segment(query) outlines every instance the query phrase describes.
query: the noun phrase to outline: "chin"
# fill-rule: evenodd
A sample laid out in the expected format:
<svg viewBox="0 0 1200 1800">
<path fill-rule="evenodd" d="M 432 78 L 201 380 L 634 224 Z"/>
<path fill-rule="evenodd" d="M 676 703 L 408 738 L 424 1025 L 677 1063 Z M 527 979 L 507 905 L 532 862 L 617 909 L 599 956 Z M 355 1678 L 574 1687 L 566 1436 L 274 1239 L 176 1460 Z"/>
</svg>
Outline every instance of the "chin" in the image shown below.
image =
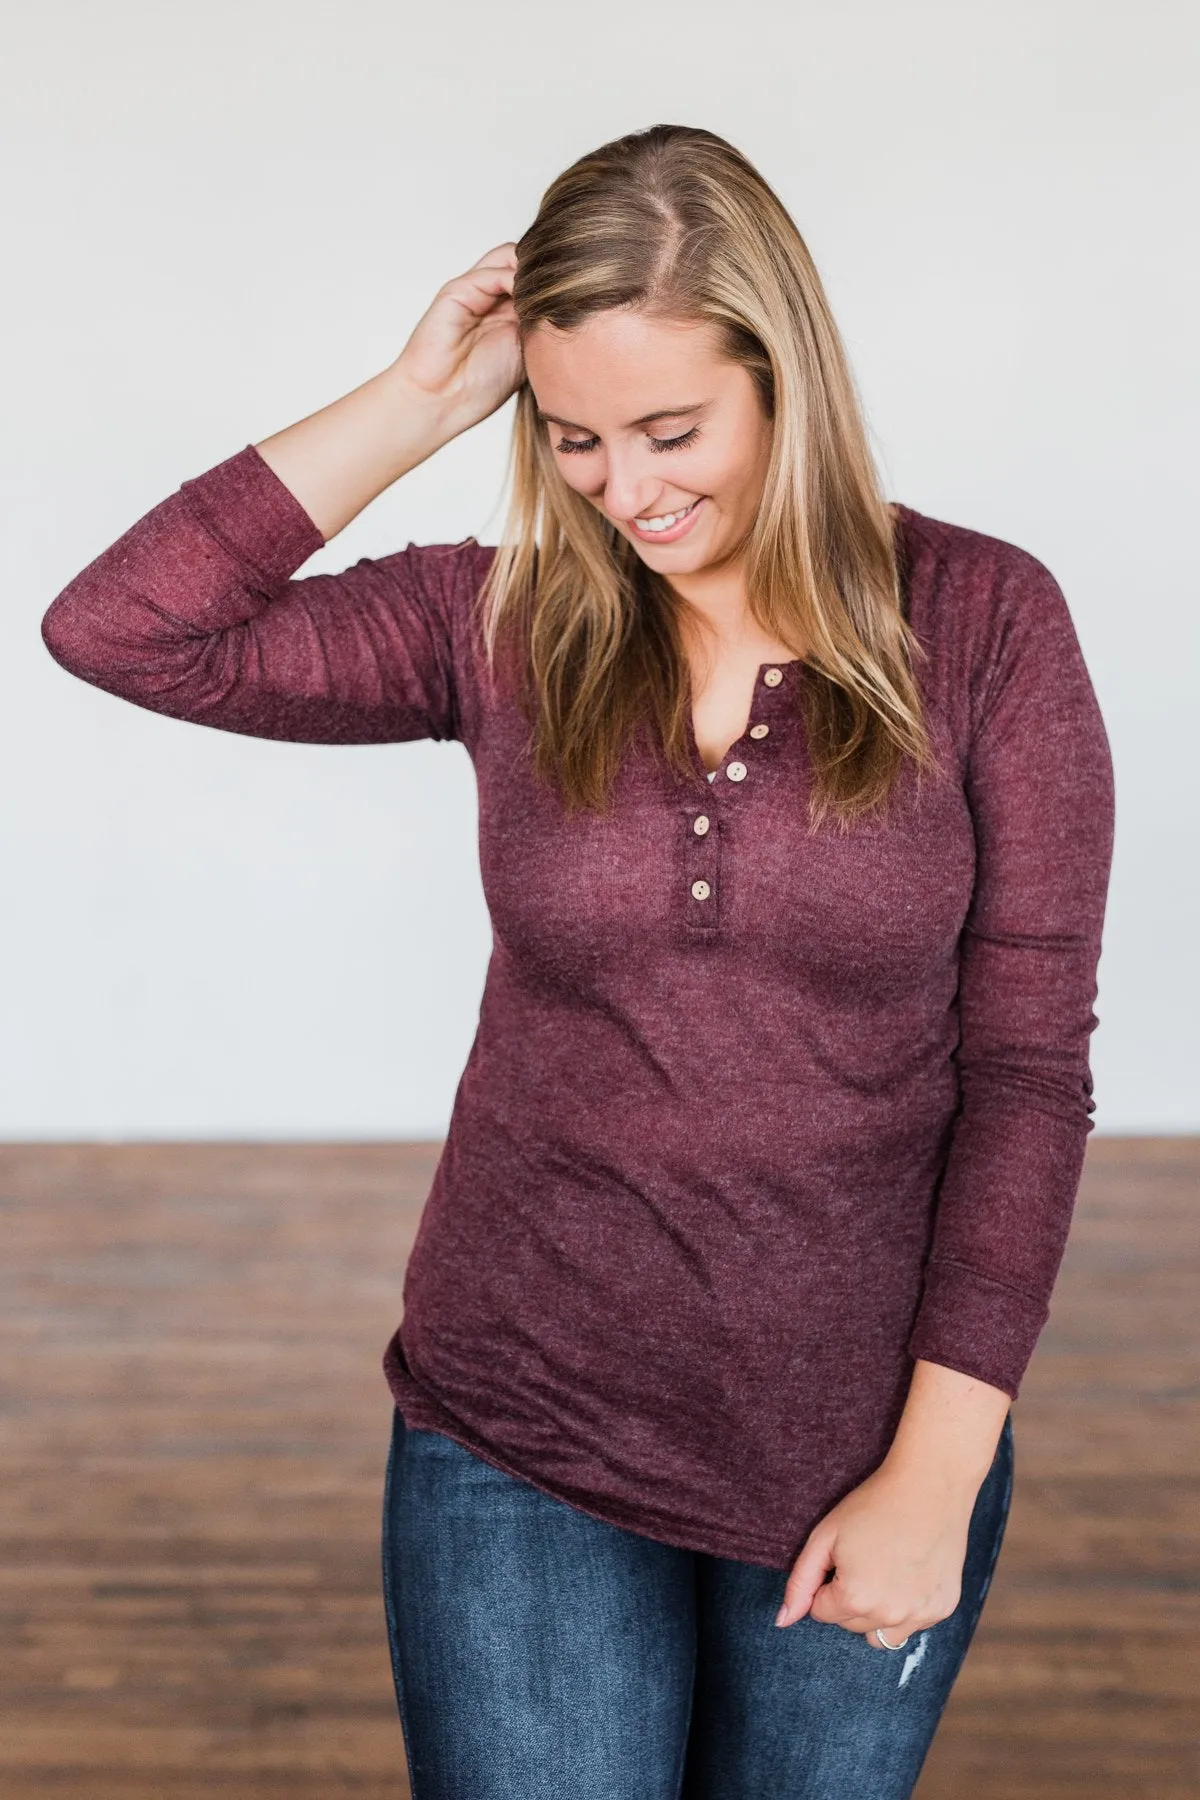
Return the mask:
<svg viewBox="0 0 1200 1800">
<path fill-rule="evenodd" d="M 695 550 L 681 546 L 672 556 L 669 567 L 672 574 L 696 574 L 707 566 L 713 558 Z M 653 547 L 646 545 L 635 539 L 630 539 L 642 560 L 656 568 L 659 558 L 653 554 Z M 663 546 L 661 553 L 664 557 L 675 550 L 674 546 Z"/>
</svg>

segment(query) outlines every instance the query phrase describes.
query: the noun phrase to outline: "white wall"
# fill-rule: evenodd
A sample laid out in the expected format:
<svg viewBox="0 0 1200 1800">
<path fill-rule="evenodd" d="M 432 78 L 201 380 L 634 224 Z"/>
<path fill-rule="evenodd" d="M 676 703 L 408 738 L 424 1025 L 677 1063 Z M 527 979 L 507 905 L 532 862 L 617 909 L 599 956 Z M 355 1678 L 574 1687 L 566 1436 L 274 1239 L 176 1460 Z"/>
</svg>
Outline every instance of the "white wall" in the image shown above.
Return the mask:
<svg viewBox="0 0 1200 1800">
<path fill-rule="evenodd" d="M 1118 762 L 1118 842 L 1094 1046 L 1099 1132 L 1200 1128 L 1197 916 L 1197 440 L 1200 417 L 1196 221 L 1200 14 L 1181 0 L 746 0 L 746 4 L 465 0 L 421 9 L 374 0 L 6 1 L 0 101 L 9 275 L 3 289 L 3 850 L 4 1019 L 0 1136 L 29 1138 L 360 1138 L 440 1135 L 472 1034 L 490 940 L 476 865 L 474 779 L 460 746 L 308 747 L 235 738 L 142 713 L 72 679 L 49 660 L 37 629 L 48 602 L 83 565 L 181 481 L 345 392 L 391 361 L 440 282 L 524 228 L 558 169 L 612 135 L 661 120 L 706 125 L 743 147 L 785 199 L 810 243 L 846 335 L 893 498 L 1022 544 L 1050 565 L 1067 591 Z M 415 542 L 497 537 L 509 408 L 399 483 L 306 566 L 313 573 Z"/>
</svg>

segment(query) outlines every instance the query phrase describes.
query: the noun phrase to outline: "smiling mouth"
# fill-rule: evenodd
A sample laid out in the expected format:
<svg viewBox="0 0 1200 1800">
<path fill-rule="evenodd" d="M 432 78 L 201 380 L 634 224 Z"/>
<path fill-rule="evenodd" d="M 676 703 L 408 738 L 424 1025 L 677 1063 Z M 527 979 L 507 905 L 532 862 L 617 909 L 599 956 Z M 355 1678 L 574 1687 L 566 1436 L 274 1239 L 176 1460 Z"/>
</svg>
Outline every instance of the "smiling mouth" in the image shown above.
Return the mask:
<svg viewBox="0 0 1200 1800">
<path fill-rule="evenodd" d="M 637 519 L 625 521 L 625 528 L 638 542 L 647 545 L 675 546 L 690 534 L 695 527 L 695 522 L 707 500 L 708 496 L 701 496 L 688 506 L 672 513 L 660 515 L 662 520 L 672 522 L 659 524 L 657 517 L 654 524 Z"/>
<path fill-rule="evenodd" d="M 679 523 L 700 503 L 698 499 L 685 507 L 666 514 L 652 516 L 648 518 L 636 518 L 630 522 L 640 530 L 658 533 L 672 529 Z"/>
</svg>

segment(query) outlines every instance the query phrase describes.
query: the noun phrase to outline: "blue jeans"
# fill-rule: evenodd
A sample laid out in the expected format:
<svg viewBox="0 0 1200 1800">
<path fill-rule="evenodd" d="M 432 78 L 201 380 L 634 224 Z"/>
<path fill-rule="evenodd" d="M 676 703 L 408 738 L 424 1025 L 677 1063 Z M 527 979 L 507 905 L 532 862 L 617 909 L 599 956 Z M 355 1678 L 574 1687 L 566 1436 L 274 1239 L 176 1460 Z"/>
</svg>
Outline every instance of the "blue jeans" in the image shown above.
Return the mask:
<svg viewBox="0 0 1200 1800">
<path fill-rule="evenodd" d="M 396 1410 L 384 1499 L 384 1588 L 393 1670 L 414 1800 L 859 1800 L 908 1800 L 979 1619 L 1008 1519 L 1013 1467 L 1011 1413 L 973 1508 L 958 1607 L 895 1653 L 875 1648 L 858 1633 L 807 1616 L 787 1628 L 773 1625 L 789 1572 L 673 1547 L 595 1518 L 488 1464 L 443 1434 L 408 1428 Z"/>
</svg>

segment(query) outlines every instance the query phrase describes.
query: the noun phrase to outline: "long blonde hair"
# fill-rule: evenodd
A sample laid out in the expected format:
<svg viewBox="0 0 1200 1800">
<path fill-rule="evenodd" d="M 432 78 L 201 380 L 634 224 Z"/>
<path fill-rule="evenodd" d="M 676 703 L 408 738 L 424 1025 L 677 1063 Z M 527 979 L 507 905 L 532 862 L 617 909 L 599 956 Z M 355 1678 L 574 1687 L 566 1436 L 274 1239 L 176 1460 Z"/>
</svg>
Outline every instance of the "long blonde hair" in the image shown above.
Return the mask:
<svg viewBox="0 0 1200 1800">
<path fill-rule="evenodd" d="M 758 624 L 805 658 L 800 696 L 813 775 L 810 826 L 831 815 L 842 824 L 884 805 L 906 755 L 921 769 L 936 766 L 910 661 L 922 651 L 903 616 L 895 530 L 879 484 L 848 361 L 811 256 L 788 211 L 756 170 L 730 143 L 706 130 L 661 124 L 616 139 L 575 162 L 552 182 L 518 248 L 513 297 L 521 340 L 541 321 L 567 331 L 602 309 L 627 307 L 658 317 L 713 323 L 722 353 L 748 369 L 774 431 L 761 505 L 744 549 L 747 603 Z M 696 772 L 687 741 L 692 682 L 680 629 L 678 596 L 601 512 L 564 482 L 527 380 L 518 390 L 510 454 L 508 515 L 479 600 L 489 660 L 508 659 L 530 724 L 534 772 L 557 786 L 565 806 L 610 810 L 612 783 L 633 732 L 649 721 L 657 747 L 680 773 Z"/>
</svg>

